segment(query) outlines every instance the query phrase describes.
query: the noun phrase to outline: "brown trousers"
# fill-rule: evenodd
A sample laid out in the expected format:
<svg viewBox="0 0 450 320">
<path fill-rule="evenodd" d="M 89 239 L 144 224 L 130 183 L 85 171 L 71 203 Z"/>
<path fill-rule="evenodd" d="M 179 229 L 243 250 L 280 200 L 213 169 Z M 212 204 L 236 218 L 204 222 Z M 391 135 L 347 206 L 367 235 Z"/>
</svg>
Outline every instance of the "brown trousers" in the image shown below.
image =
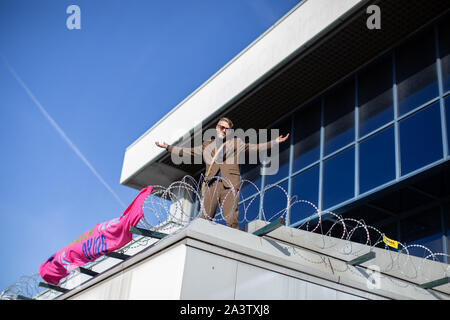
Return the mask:
<svg viewBox="0 0 450 320">
<path fill-rule="evenodd" d="M 207 185 L 204 197 L 204 207 L 205 211 L 202 212 L 200 217 L 208 220 L 212 220 L 216 213 L 219 202 L 221 207 L 223 216 L 225 220 L 227 226 L 233 228 L 238 229 L 238 216 L 239 212 L 238 205 L 239 194 L 239 190 L 234 189 L 234 194 L 233 189 L 225 187 L 223 181 L 215 180 Z"/>
</svg>

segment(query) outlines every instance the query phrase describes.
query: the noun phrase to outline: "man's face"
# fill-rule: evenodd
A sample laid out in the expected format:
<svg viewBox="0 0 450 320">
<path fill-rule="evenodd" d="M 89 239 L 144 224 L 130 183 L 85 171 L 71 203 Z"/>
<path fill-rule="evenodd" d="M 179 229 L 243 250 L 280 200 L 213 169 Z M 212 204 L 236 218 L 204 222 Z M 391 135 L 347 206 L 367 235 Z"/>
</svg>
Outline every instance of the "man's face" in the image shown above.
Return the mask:
<svg viewBox="0 0 450 320">
<path fill-rule="evenodd" d="M 226 134 L 231 131 L 231 129 L 226 121 L 219 121 L 219 122 L 216 127 L 216 130 L 218 137 L 223 138 L 221 139 L 225 138 Z"/>
</svg>

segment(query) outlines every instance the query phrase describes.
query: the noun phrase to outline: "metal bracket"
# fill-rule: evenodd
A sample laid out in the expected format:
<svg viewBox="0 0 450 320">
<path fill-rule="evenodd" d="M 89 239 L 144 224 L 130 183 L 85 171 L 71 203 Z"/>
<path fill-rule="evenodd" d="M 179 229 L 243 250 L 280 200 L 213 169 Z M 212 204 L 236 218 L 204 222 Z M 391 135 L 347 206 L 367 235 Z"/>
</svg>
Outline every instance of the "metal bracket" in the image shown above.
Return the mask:
<svg viewBox="0 0 450 320">
<path fill-rule="evenodd" d="M 99 272 L 92 271 L 94 270 L 87 269 L 83 267 L 79 267 L 78 270 L 79 268 L 80 273 L 82 273 L 93 277 L 99 274 L 97 273 Z"/>
<path fill-rule="evenodd" d="M 446 277 L 439 279 L 422 284 L 421 284 L 418 286 L 424 289 L 429 289 L 442 285 L 449 283 L 450 283 L 450 277 Z"/>
<path fill-rule="evenodd" d="M 267 234 L 280 227 L 285 225 L 285 220 L 284 218 L 280 218 L 259 229 L 253 232 L 253 234 L 259 236 L 263 236 Z"/>
<path fill-rule="evenodd" d="M 353 266 L 357 265 L 361 265 L 363 263 L 373 259 L 376 255 L 375 252 L 371 251 L 367 253 L 352 260 L 347 262 L 347 264 Z"/>
<path fill-rule="evenodd" d="M 65 293 L 69 291 L 69 289 L 64 288 L 47 283 L 43 282 L 39 282 L 39 286 L 42 287 L 46 288 L 63 293 Z"/>
<path fill-rule="evenodd" d="M 122 260 L 125 260 L 129 258 L 131 256 L 129 255 L 128 255 L 116 252 L 108 252 L 110 253 L 106 253 L 105 256 L 106 256 Z"/>
<path fill-rule="evenodd" d="M 142 236 L 154 238 L 161 239 L 167 236 L 168 234 L 158 232 L 140 228 L 135 227 L 131 226 L 129 229 L 130 232 L 134 234 L 142 235 Z"/>
</svg>

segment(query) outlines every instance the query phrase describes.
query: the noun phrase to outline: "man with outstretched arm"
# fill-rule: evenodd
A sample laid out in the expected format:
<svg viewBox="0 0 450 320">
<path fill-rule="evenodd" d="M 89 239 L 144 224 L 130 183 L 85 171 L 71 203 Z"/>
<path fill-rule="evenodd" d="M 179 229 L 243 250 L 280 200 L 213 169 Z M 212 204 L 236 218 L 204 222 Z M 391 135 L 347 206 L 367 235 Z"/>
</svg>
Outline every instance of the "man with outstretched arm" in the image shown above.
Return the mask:
<svg viewBox="0 0 450 320">
<path fill-rule="evenodd" d="M 271 149 L 273 145 L 285 142 L 289 138 L 289 133 L 284 137 L 281 135 L 275 139 L 264 143 L 256 144 L 246 143 L 241 139 L 237 137 L 231 137 L 231 132 L 233 127 L 233 123 L 230 119 L 223 117 L 217 122 L 215 139 L 204 141 L 201 145 L 190 148 L 186 148 L 169 145 L 166 142 L 160 143 L 156 140 L 155 144 L 159 147 L 164 148 L 169 152 L 178 156 L 189 155 L 201 155 L 206 165 L 204 178 L 205 188 L 203 200 L 204 202 L 204 209 L 200 217 L 210 220 L 214 219 L 219 201 L 227 226 L 238 229 L 238 207 L 240 183 L 239 156 L 242 152 L 246 152 L 250 151 L 257 152 Z"/>
</svg>

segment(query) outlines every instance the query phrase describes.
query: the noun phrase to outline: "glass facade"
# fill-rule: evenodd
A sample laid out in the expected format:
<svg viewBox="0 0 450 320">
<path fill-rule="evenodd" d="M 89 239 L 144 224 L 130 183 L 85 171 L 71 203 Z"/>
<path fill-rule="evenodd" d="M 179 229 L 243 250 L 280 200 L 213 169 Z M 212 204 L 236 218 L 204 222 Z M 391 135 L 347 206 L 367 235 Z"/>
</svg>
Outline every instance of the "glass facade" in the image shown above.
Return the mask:
<svg viewBox="0 0 450 320">
<path fill-rule="evenodd" d="M 447 17 L 404 40 L 395 47 L 361 68 L 320 95 L 300 106 L 290 114 L 272 126 L 281 130 L 281 134 L 290 133 L 290 139 L 280 146 L 280 169 L 276 175 L 260 175 L 260 165 L 240 166 L 243 176 L 255 182 L 263 192 L 258 192 L 253 188 L 243 187 L 240 198 L 240 209 L 254 197 L 250 216 L 270 220 L 286 206 L 286 197 L 280 189 L 274 186 L 281 186 L 289 196 L 302 201 L 295 204 L 286 213 L 287 224 L 293 227 L 300 225 L 316 211 L 308 202 L 312 203 L 322 211 L 329 210 L 334 211 L 408 179 L 436 166 L 443 164 L 449 159 L 450 113 L 450 23 Z M 417 232 L 417 223 L 408 218 L 403 221 L 388 209 L 382 209 L 380 217 L 389 212 L 386 216 L 390 222 L 384 225 L 398 239 L 406 242 L 428 244 L 439 251 L 448 250 L 448 228 L 442 225 L 449 217 L 448 209 L 440 210 L 438 204 L 437 208 L 428 208 L 426 213 L 418 212 L 416 222 L 425 219 L 430 228 Z M 403 204 L 401 212 L 407 210 Z"/>
<path fill-rule="evenodd" d="M 449 28 L 447 22 L 438 28 L 430 27 L 414 35 L 389 52 L 371 62 L 312 101 L 307 103 L 273 127 L 279 128 L 282 133 L 291 132 L 290 144 L 286 142 L 280 147 L 280 169 L 276 175 L 266 175 L 262 181 L 258 178 L 255 182 L 264 184 L 260 187 L 279 183 L 285 179 L 291 180 L 289 194 L 294 195 L 302 189 L 295 180 L 299 180 L 303 173 L 317 165 L 314 183 L 308 177 L 308 183 L 322 188 L 310 188 L 309 193 L 310 201 L 315 202 L 322 210 L 331 209 L 347 201 L 354 199 L 383 185 L 401 180 L 405 176 L 432 164 L 444 161 L 448 158 L 448 151 L 444 154 L 443 141 L 443 130 L 448 137 L 448 126 L 450 98 L 447 91 L 439 94 L 439 86 L 446 86 L 438 81 L 438 73 L 444 74 L 444 58 L 448 59 L 448 36 Z M 298 214 L 289 219 L 292 225 L 303 215 Z M 243 200 L 252 195 L 245 193 Z M 441 64 L 435 63 L 439 59 Z M 442 70 L 438 70 L 439 64 Z"/>
<path fill-rule="evenodd" d="M 293 115 L 294 120 L 293 145 L 294 152 L 293 159 L 293 172 L 297 171 L 319 160 L 320 156 L 320 142 L 321 114 L 316 111 L 321 109 L 321 102 L 319 100 L 301 109 Z"/>
<path fill-rule="evenodd" d="M 296 175 L 292 178 L 292 195 L 296 195 L 298 200 L 302 202 L 297 202 L 291 207 L 289 219 L 294 222 L 299 221 L 306 218 L 310 216 L 316 212 L 316 207 L 318 202 L 319 186 L 319 178 L 320 170 L 319 165 L 315 165 L 307 170 L 300 173 Z M 289 225 L 291 223 L 288 221 Z"/>
<path fill-rule="evenodd" d="M 439 36 L 439 54 L 441 66 L 443 87 L 444 91 L 447 92 L 450 90 L 450 21 L 448 18 L 442 22 L 439 26 L 438 32 Z"/>
<path fill-rule="evenodd" d="M 402 174 L 407 174 L 424 166 L 442 158 L 442 143 L 437 143 L 442 141 L 441 132 L 441 124 L 439 103 L 435 103 L 400 121 L 399 125 L 400 127 L 401 170 Z"/>
<path fill-rule="evenodd" d="M 242 182 L 240 193 L 240 198 L 245 199 L 254 194 L 259 192 L 261 189 L 261 174 L 260 172 L 261 168 L 260 164 L 243 164 L 240 169 Z"/>
<path fill-rule="evenodd" d="M 288 205 L 288 196 L 287 192 L 288 188 L 288 181 L 286 180 L 272 187 L 267 188 L 264 193 L 262 197 L 262 208 L 260 218 L 263 220 L 270 221 L 285 215 L 285 210 Z"/>
<path fill-rule="evenodd" d="M 364 193 L 395 179 L 395 136 L 394 127 L 391 126 L 371 136 L 360 143 L 359 148 L 359 188 L 361 193 Z"/>
<path fill-rule="evenodd" d="M 289 175 L 290 146 L 289 143 L 284 143 L 279 145 L 278 156 L 278 164 L 279 168 L 278 173 L 269 175 L 265 175 L 265 186 L 277 183 L 281 179 Z M 291 131 L 291 119 L 286 119 L 270 129 L 279 129 L 279 134 L 284 136 Z M 267 153 L 271 156 L 271 150 Z"/>
<path fill-rule="evenodd" d="M 444 107 L 445 105 L 444 112 L 446 116 L 446 122 L 444 123 L 449 124 L 450 122 L 450 94 L 444 101 Z M 447 145 L 447 149 L 450 149 L 450 143 L 448 139 L 449 136 L 450 138 L 450 126 L 447 125 L 446 128 Z"/>
<path fill-rule="evenodd" d="M 401 229 L 402 241 L 408 243 L 408 245 L 421 245 L 419 246 L 410 246 L 408 250 L 410 254 L 425 258 L 431 253 L 420 246 L 425 246 L 433 252 L 438 253 L 444 251 L 441 233 L 441 225 L 435 221 L 440 221 L 440 207 L 434 207 L 419 213 L 400 222 Z M 440 261 L 441 256 L 436 258 Z"/>
<path fill-rule="evenodd" d="M 325 155 L 328 155 L 351 143 L 355 137 L 354 131 L 355 129 L 354 113 L 355 115 L 355 100 L 354 95 L 355 91 L 353 78 L 336 87 L 332 89 L 330 93 L 325 95 L 324 100 L 324 110 L 323 114 L 324 120 L 324 133 L 325 137 L 324 144 L 324 149 Z"/>
<path fill-rule="evenodd" d="M 323 208 L 330 208 L 349 199 L 353 198 L 355 193 L 354 189 L 355 181 L 355 170 L 354 168 L 355 164 L 354 147 L 351 147 L 323 161 L 323 182 L 322 205 Z"/>
<path fill-rule="evenodd" d="M 435 39 L 433 29 L 429 29 L 417 35 L 399 47 L 395 52 L 396 58 L 396 69 L 398 93 L 398 107 L 399 115 L 402 115 L 426 103 L 433 98 L 437 97 L 439 93 L 438 86 L 436 64 Z"/>
<path fill-rule="evenodd" d="M 359 137 L 363 137 L 378 128 L 390 122 L 394 119 L 393 93 L 393 88 L 392 83 L 393 79 L 392 68 L 392 59 L 390 55 L 387 55 L 362 70 L 358 75 L 358 105 L 359 127 Z"/>
</svg>

